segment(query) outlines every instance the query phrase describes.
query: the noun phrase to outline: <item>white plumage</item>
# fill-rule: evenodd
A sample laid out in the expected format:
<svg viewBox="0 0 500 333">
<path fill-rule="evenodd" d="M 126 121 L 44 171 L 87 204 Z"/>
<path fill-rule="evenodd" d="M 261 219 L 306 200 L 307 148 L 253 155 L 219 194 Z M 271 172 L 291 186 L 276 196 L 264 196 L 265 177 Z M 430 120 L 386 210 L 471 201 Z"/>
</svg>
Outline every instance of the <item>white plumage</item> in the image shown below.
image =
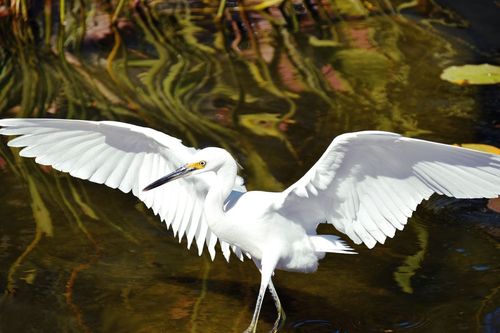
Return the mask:
<svg viewBox="0 0 500 333">
<path fill-rule="evenodd" d="M 500 156 L 493 155 L 448 145 L 403 137 L 397 134 L 377 131 L 366 131 L 362 132 L 344 134 L 335 138 L 316 164 L 298 181 L 283 192 L 285 197 L 282 209 L 300 216 L 300 222 L 312 232 L 318 224 L 326 220 L 358 244 L 362 242 L 369 248 L 373 248 L 377 242 L 384 243 L 386 237 L 394 237 L 396 229 L 402 230 L 419 203 L 434 193 L 460 198 L 494 198 L 500 193 Z"/>
<path fill-rule="evenodd" d="M 23 135 L 10 141 L 9 147 L 25 147 L 19 152 L 22 157 L 35 157 L 36 162 L 70 174 L 75 177 L 106 185 L 112 188 L 117 188 L 126 193 L 131 192 L 141 200 L 173 230 L 180 240 L 186 235 L 188 249 L 195 240 L 200 256 L 206 246 L 213 260 L 216 253 L 217 236 L 210 231 L 203 215 L 203 200 L 208 190 L 208 181 L 213 175 L 200 175 L 197 180 L 186 179 L 161 188 L 153 192 L 143 192 L 142 188 L 157 179 L 169 173 L 189 160 L 197 150 L 185 146 L 177 139 L 151 129 L 118 122 L 107 121 L 99 122 L 54 119 L 1 119 L 0 124 L 0 134 L 9 135 Z M 219 240 L 224 256 L 229 260 L 229 245 Z M 234 187 L 234 191 L 245 191 L 241 178 Z M 235 249 L 237 256 L 242 260 L 241 251 Z"/>
<path fill-rule="evenodd" d="M 282 323 L 283 311 L 271 278 L 275 268 L 293 271 L 310 272 L 317 270 L 318 261 L 327 253 L 356 253 L 337 236 L 316 234 L 317 225 L 327 221 L 357 244 L 363 243 L 370 248 L 394 236 L 397 230 L 402 230 L 420 202 L 435 193 L 460 198 L 494 198 L 500 194 L 500 156 L 447 145 L 403 137 L 393 133 L 370 131 L 344 134 L 336 137 L 314 166 L 299 180 L 283 192 L 246 191 L 237 172 L 237 163 L 226 150 L 218 148 L 193 149 L 182 145 L 181 141 L 152 129 L 116 122 L 100 122 L 52 119 L 2 119 L 0 123 L 0 135 L 21 135 L 8 143 L 13 147 L 24 147 L 20 152 L 21 156 L 34 157 L 36 161 L 77 177 L 119 189 L 126 193 L 130 191 L 152 209 L 180 239 L 187 237 L 188 248 L 195 241 L 201 254 L 205 245 L 213 259 L 217 241 L 227 261 L 231 252 L 243 261 L 243 254 L 254 260 L 262 275 L 258 299 L 253 318 L 247 332 L 255 332 L 263 296 L 267 287 L 273 296 L 279 314 L 272 331 L 277 331 Z"/>
</svg>

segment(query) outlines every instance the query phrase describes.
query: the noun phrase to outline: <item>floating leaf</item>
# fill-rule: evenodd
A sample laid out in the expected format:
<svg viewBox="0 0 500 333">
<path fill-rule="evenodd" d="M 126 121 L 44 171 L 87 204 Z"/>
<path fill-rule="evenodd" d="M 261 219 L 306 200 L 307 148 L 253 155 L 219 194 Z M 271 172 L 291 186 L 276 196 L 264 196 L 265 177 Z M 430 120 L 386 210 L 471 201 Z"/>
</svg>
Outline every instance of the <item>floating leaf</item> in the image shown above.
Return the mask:
<svg viewBox="0 0 500 333">
<path fill-rule="evenodd" d="M 489 153 L 494 154 L 499 154 L 500 156 L 500 149 L 494 146 L 483 144 L 460 144 L 461 147 L 480 151 Z"/>
<path fill-rule="evenodd" d="M 480 151 L 493 154 L 497 154 L 500 155 L 500 149 L 494 146 L 483 144 L 457 144 L 457 146 L 460 146 L 466 148 Z M 494 199 L 489 199 L 488 204 L 488 208 L 496 212 L 500 213 L 500 199 L 496 198 Z"/>
<path fill-rule="evenodd" d="M 442 73 L 440 77 L 442 79 L 458 85 L 477 84 L 496 84 L 500 83 L 500 67 L 488 64 L 482 64 L 480 65 L 474 65 L 452 66 L 445 69 Z"/>
<path fill-rule="evenodd" d="M 483 144 L 460 144 L 459 146 L 466 148 L 480 151 L 500 155 L 500 149 L 494 146 Z M 488 204 L 488 208 L 496 212 L 500 213 L 500 201 L 499 197 L 494 199 L 489 199 Z"/>
<path fill-rule="evenodd" d="M 494 199 L 489 199 L 487 207 L 492 210 L 498 213 L 500 213 L 500 198 L 496 198 Z"/>
</svg>

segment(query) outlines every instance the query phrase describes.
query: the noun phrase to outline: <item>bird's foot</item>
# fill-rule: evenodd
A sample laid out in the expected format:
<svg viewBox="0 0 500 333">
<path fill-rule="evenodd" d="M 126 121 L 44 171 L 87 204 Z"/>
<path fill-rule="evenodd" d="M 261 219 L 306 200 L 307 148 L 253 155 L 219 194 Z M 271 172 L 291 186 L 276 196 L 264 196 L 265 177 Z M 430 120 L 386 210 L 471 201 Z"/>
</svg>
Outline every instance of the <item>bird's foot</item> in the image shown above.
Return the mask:
<svg viewBox="0 0 500 333">
<path fill-rule="evenodd" d="M 275 333 L 279 331 L 283 326 L 286 319 L 286 316 L 284 311 L 282 310 L 284 309 L 280 309 L 278 312 L 278 316 L 270 333 Z"/>
<path fill-rule="evenodd" d="M 244 333 L 256 333 L 256 325 L 250 325 L 247 329 L 242 332 Z"/>
</svg>

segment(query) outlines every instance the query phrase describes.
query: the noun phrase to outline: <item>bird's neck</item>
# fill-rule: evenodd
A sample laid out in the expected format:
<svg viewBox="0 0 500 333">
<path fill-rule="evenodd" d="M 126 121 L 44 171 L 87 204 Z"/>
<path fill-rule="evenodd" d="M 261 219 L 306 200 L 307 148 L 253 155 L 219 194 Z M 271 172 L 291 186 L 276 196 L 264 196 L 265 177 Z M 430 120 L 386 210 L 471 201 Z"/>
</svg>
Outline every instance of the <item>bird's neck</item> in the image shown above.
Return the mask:
<svg viewBox="0 0 500 333">
<path fill-rule="evenodd" d="M 207 194 L 204 206 L 204 210 L 208 225 L 212 231 L 213 231 L 217 234 L 218 225 L 224 218 L 225 213 L 223 208 L 225 201 L 231 192 L 235 182 L 237 171 L 237 166 L 235 162 L 231 161 L 226 163 L 216 172 L 216 176 Z"/>
</svg>

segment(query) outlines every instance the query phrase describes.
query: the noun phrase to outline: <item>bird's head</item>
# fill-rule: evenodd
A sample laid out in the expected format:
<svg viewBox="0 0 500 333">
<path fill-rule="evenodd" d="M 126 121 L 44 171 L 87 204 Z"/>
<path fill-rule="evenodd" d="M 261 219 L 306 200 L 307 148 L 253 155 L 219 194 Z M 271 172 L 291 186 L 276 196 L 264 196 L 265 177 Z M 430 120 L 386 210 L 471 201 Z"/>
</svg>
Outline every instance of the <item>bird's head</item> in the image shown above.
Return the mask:
<svg viewBox="0 0 500 333">
<path fill-rule="evenodd" d="M 143 191 L 148 191 L 174 180 L 181 178 L 211 171 L 215 172 L 225 163 L 232 160 L 235 164 L 234 160 L 228 152 L 223 149 L 210 147 L 200 150 L 192 156 L 191 161 L 183 165 L 169 174 L 155 181 L 144 188 Z"/>
</svg>

